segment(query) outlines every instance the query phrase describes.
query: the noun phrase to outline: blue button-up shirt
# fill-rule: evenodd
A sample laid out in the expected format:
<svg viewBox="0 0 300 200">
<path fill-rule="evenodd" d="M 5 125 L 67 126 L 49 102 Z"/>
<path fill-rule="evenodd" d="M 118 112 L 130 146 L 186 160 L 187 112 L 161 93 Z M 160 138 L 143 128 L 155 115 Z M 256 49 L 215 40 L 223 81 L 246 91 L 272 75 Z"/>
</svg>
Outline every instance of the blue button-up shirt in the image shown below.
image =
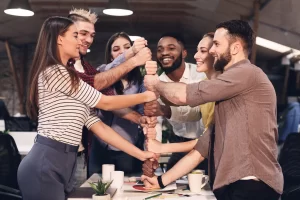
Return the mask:
<svg viewBox="0 0 300 200">
<path fill-rule="evenodd" d="M 133 144 L 136 144 L 138 139 L 139 129 L 138 125 L 128 120 L 122 118 L 115 115 L 111 112 L 108 111 L 98 110 L 97 114 L 101 119 L 101 120 L 109 126 L 126 140 Z M 101 72 L 109 70 L 114 67 L 117 66 L 126 61 L 124 53 L 123 54 L 119 56 L 111 63 L 106 65 L 104 64 L 98 67 L 97 69 L 100 73 Z M 128 87 L 124 89 L 124 95 L 140 93 L 144 92 L 146 90 L 142 82 L 142 84 L 134 83 L 136 84 L 131 83 Z M 134 106 L 130 108 L 140 113 L 141 114 L 143 114 L 143 106 L 142 104 Z M 109 144 L 107 148 L 113 150 L 118 151 L 120 150 L 110 145 Z M 107 144 L 102 141 L 101 140 L 101 144 L 106 145 L 108 145 Z"/>
</svg>

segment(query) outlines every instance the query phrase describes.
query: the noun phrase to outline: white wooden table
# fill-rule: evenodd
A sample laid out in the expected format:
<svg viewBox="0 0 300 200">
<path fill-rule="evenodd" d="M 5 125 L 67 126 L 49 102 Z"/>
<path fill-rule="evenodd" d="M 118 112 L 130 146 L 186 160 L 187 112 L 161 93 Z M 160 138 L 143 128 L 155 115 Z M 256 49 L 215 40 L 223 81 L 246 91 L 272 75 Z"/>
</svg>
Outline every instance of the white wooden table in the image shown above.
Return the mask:
<svg viewBox="0 0 300 200">
<path fill-rule="evenodd" d="M 113 196 L 112 200 L 142 200 L 155 194 L 160 193 L 158 192 L 149 193 L 137 192 L 129 192 L 120 190 Z M 207 195 L 195 196 L 192 198 L 193 197 L 182 198 L 182 197 L 179 199 L 186 200 L 193 200 L 197 199 L 198 200 L 216 200 L 215 196 L 212 193 L 211 195 L 211 191 L 206 191 L 208 192 Z M 81 187 L 90 187 L 89 184 L 89 182 L 95 182 L 99 180 L 99 174 L 93 174 L 86 182 L 81 185 Z M 87 198 L 83 199 L 86 200 L 87 200 Z M 92 198 L 93 197 L 89 198 L 92 199 Z M 126 176 L 125 179 L 126 181 Z M 82 199 L 77 199 L 80 200 Z"/>
</svg>

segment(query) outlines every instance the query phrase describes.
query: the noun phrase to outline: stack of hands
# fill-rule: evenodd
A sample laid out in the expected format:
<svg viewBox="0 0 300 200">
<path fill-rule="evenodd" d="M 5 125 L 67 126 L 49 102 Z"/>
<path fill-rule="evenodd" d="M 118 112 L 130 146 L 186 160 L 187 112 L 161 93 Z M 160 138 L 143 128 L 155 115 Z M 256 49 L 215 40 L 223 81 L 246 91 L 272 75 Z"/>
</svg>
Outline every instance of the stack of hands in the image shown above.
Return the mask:
<svg viewBox="0 0 300 200">
<path fill-rule="evenodd" d="M 161 143 L 156 140 L 156 134 L 155 127 L 157 123 L 157 116 L 162 116 L 163 114 L 160 108 L 158 101 L 156 100 L 144 104 L 144 112 L 145 116 L 140 117 L 140 124 L 143 128 L 144 133 L 146 137 L 146 150 L 145 152 L 146 156 L 143 166 L 143 174 L 142 179 L 146 188 L 160 188 L 157 182 L 157 178 L 154 174 L 154 172 L 158 167 L 158 160 L 160 155 Z M 144 85 L 147 90 L 146 92 L 149 97 L 154 95 L 158 98 L 159 96 L 155 88 L 159 81 L 158 75 L 156 74 L 157 70 L 157 64 L 155 61 L 151 61 L 151 57 L 152 57 L 150 49 L 147 46 L 147 42 L 144 38 L 136 39 L 130 50 L 133 54 L 134 65 L 136 66 L 145 64 L 146 74 L 144 78 Z"/>
<path fill-rule="evenodd" d="M 161 145 L 156 139 L 156 132 L 155 128 L 157 121 L 157 116 L 159 116 L 159 113 L 153 110 L 157 110 L 155 106 L 159 105 L 158 104 L 157 100 L 144 104 L 144 112 L 145 116 L 144 122 L 148 122 L 143 124 L 143 130 L 146 136 L 146 147 L 148 151 L 152 152 L 157 153 L 155 157 L 151 159 L 146 160 L 143 165 L 143 173 L 142 180 L 146 188 L 159 188 L 159 185 L 156 185 L 155 182 L 156 178 L 154 172 L 158 165 L 159 152 L 155 150 L 155 145 Z M 147 61 L 145 66 L 146 72 L 144 79 L 144 84 L 147 90 L 154 92 L 158 97 L 155 87 L 159 80 L 157 73 L 156 75 L 157 69 L 157 63 L 154 61 Z"/>
</svg>

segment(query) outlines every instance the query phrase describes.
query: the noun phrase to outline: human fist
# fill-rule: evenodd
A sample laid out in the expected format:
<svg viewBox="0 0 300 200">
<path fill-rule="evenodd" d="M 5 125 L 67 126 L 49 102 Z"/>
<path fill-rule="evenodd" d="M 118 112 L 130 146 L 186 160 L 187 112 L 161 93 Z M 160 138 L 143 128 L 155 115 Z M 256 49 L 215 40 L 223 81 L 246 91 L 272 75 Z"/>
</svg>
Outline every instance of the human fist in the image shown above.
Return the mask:
<svg viewBox="0 0 300 200">
<path fill-rule="evenodd" d="M 151 50 L 147 47 L 142 48 L 133 58 L 134 60 L 134 64 L 136 67 L 139 66 L 144 65 L 146 62 L 147 61 L 151 60 L 152 56 Z"/>
<path fill-rule="evenodd" d="M 140 51 L 147 46 L 147 40 L 144 39 L 146 38 L 139 38 L 135 40 L 131 48 L 133 53 L 134 53 L 135 56 L 139 51 Z"/>
<path fill-rule="evenodd" d="M 157 62 L 155 61 L 147 61 L 145 65 L 146 73 L 148 75 L 152 75 L 156 74 L 157 70 Z"/>
<path fill-rule="evenodd" d="M 152 128 L 154 128 L 158 122 L 156 117 L 142 116 L 141 116 L 139 120 L 139 124 L 143 127 Z"/>
<path fill-rule="evenodd" d="M 154 75 L 145 75 L 144 78 L 144 86 L 145 86 L 147 90 L 154 91 L 156 90 L 155 87 L 159 82 L 160 81 L 158 75 L 156 74 Z"/>
</svg>

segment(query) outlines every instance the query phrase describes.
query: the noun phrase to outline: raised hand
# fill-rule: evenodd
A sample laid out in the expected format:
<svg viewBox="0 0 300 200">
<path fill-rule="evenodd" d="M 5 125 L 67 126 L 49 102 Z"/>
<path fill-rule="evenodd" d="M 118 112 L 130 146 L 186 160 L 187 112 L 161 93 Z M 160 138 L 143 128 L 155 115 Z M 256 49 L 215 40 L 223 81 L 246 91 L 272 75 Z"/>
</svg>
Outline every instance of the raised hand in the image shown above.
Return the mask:
<svg viewBox="0 0 300 200">
<path fill-rule="evenodd" d="M 158 97 L 158 93 L 153 92 L 148 90 L 148 91 L 143 92 L 143 93 L 145 96 L 145 101 L 143 102 L 148 102 L 156 100 L 159 96 Z"/>
<path fill-rule="evenodd" d="M 148 151 L 144 151 L 143 153 L 143 157 L 141 159 L 142 161 L 146 161 L 151 159 L 152 160 L 157 160 L 157 155 L 152 152 Z"/>
<path fill-rule="evenodd" d="M 141 179 L 143 182 L 147 182 L 148 183 L 146 186 L 145 184 L 146 188 L 153 189 L 160 189 L 160 187 L 157 180 L 157 176 L 149 177 L 145 175 L 143 175 L 142 174 Z"/>
<path fill-rule="evenodd" d="M 145 75 L 144 78 L 144 86 L 145 86 L 147 90 L 154 91 L 156 90 L 155 87 L 159 82 L 160 81 L 158 75 L 156 74 L 154 75 Z"/>
<path fill-rule="evenodd" d="M 145 64 L 147 60 L 148 61 L 151 60 L 152 56 L 151 50 L 149 48 L 145 47 L 142 49 L 133 57 L 134 61 L 134 65 L 136 66 L 140 66 Z"/>
<path fill-rule="evenodd" d="M 152 128 L 154 128 L 158 122 L 156 117 L 141 116 L 139 120 L 139 124 L 143 127 Z"/>
<path fill-rule="evenodd" d="M 161 106 L 158 101 L 150 101 L 152 102 L 145 103 L 144 106 L 144 114 L 148 116 L 164 116 L 164 114 L 161 108 Z"/>
<path fill-rule="evenodd" d="M 152 75 L 156 74 L 157 70 L 157 62 L 155 61 L 147 61 L 145 65 L 146 73 L 148 75 Z"/>
<path fill-rule="evenodd" d="M 149 177 L 155 176 L 154 175 L 154 170 L 158 168 L 159 164 L 157 159 L 152 159 L 154 160 L 148 160 L 144 162 L 142 167 L 144 174 L 145 175 Z"/>
<path fill-rule="evenodd" d="M 135 40 L 131 48 L 133 53 L 134 53 L 134 55 L 138 53 L 140 50 L 147 46 L 147 40 L 144 39 L 146 38 L 139 38 Z"/>
</svg>

